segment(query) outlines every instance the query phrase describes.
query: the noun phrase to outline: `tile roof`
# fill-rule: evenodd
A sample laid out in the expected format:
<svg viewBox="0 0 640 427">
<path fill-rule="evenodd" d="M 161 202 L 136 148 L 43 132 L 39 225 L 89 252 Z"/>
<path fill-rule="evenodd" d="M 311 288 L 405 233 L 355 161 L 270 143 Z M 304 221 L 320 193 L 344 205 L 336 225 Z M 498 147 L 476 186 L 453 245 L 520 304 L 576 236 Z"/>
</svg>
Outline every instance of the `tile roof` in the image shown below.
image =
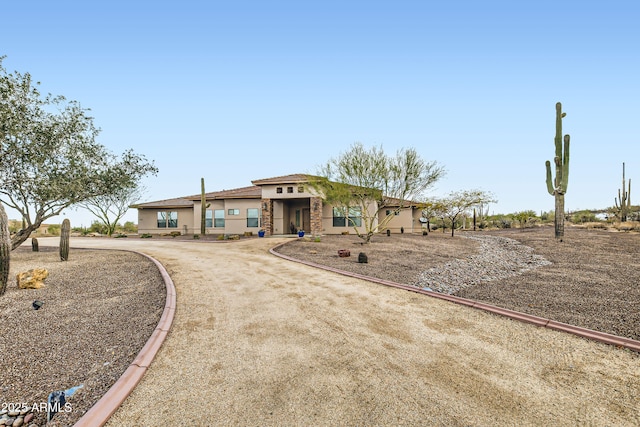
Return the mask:
<svg viewBox="0 0 640 427">
<path fill-rule="evenodd" d="M 193 207 L 193 201 L 186 198 L 174 198 L 172 199 L 168 199 L 143 203 L 134 204 L 129 207 L 133 208 L 141 209 L 150 208 L 183 208 Z"/>
<path fill-rule="evenodd" d="M 269 178 L 254 180 L 250 182 L 255 185 L 279 184 L 292 183 L 303 183 L 308 182 L 309 174 L 291 174 L 289 175 L 281 176 Z"/>
<path fill-rule="evenodd" d="M 220 199 L 233 198 L 262 198 L 262 189 L 257 186 L 248 186 L 250 187 L 245 187 L 227 190 L 205 193 L 205 198 L 208 200 Z M 197 195 L 189 196 L 184 198 L 191 200 L 198 201 L 201 199 L 201 195 Z"/>
</svg>

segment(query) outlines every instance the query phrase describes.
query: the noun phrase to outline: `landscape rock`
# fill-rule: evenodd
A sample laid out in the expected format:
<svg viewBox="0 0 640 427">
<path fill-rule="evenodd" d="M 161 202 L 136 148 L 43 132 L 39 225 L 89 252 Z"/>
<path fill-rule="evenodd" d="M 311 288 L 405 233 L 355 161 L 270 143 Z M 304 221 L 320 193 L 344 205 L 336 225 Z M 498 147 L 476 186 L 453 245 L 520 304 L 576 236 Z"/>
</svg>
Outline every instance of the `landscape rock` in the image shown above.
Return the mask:
<svg viewBox="0 0 640 427">
<path fill-rule="evenodd" d="M 350 251 L 346 249 L 341 249 L 337 251 L 339 252 L 338 253 L 339 257 L 350 257 Z"/>
<path fill-rule="evenodd" d="M 533 269 L 550 264 L 548 260 L 541 256 L 535 254 L 532 248 L 521 244 L 516 240 L 502 237 L 474 235 L 476 236 L 461 236 L 480 242 L 480 252 L 465 259 L 456 259 L 441 266 L 431 268 L 421 273 L 415 286 L 432 290 L 440 293 L 453 294 L 462 289 L 476 285 L 482 282 L 488 282 L 518 275 Z"/>
<path fill-rule="evenodd" d="M 45 286 L 44 281 L 48 276 L 49 273 L 47 269 L 41 268 L 35 268 L 37 269 L 32 269 L 25 272 L 18 273 L 16 276 L 16 280 L 19 288 L 22 289 L 39 289 Z"/>
</svg>

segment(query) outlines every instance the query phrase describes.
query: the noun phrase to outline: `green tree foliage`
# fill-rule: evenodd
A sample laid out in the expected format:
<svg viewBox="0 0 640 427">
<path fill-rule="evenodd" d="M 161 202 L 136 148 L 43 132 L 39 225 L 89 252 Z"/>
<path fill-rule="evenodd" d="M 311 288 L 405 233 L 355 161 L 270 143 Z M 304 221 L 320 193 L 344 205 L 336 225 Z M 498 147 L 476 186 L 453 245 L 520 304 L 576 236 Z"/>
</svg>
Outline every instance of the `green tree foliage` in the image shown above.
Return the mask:
<svg viewBox="0 0 640 427">
<path fill-rule="evenodd" d="M 599 221 L 594 213 L 588 210 L 583 210 L 572 213 L 570 218 L 572 223 L 577 224 L 581 224 L 589 222 L 597 222 Z"/>
<path fill-rule="evenodd" d="M 131 221 L 126 221 L 122 227 L 123 231 L 127 233 L 136 233 L 138 229 L 137 225 Z"/>
<path fill-rule="evenodd" d="M 347 212 L 349 208 L 361 208 L 362 228 L 351 222 L 355 233 L 368 244 L 374 234 L 384 232 L 395 213 L 412 204 L 416 200 L 423 200 L 425 191 L 444 175 L 444 169 L 434 161 L 428 162 L 422 159 L 415 149 L 401 149 L 393 156 L 388 155 L 379 147 L 366 148 L 360 143 L 354 143 L 349 150 L 336 157 L 329 160 L 325 166 L 321 168 L 317 176 L 309 176 L 309 184 L 317 190 L 327 203 L 343 208 Z M 381 219 L 380 212 L 390 212 Z"/>
<path fill-rule="evenodd" d="M 133 204 L 140 200 L 144 191 L 143 187 L 136 183 L 134 185 L 118 188 L 114 188 L 110 194 L 94 195 L 79 203 L 78 206 L 85 208 L 93 214 L 104 227 L 105 233 L 100 233 L 110 236 L 114 233 L 119 222 L 124 216 Z M 134 163 L 124 162 L 121 166 L 123 169 L 121 173 L 127 174 L 137 174 L 142 176 L 143 171 L 135 171 L 141 165 Z M 130 151 L 126 151 L 123 158 L 136 155 Z M 131 170 L 124 170 L 128 167 L 123 165 L 131 165 Z"/>
<path fill-rule="evenodd" d="M 52 236 L 56 236 L 60 235 L 61 226 L 58 224 L 52 224 L 47 227 L 47 234 L 48 234 Z"/>
<path fill-rule="evenodd" d="M 513 218 L 519 222 L 520 228 L 524 228 L 532 226 L 536 222 L 538 218 L 535 211 L 531 210 L 527 210 L 523 211 L 517 212 L 513 214 Z"/>
<path fill-rule="evenodd" d="M 461 191 L 451 192 L 448 196 L 437 201 L 438 211 L 438 216 L 448 219 L 451 227 L 451 235 L 453 238 L 457 219 L 462 215 L 469 212 L 470 209 L 480 204 L 495 203 L 496 201 L 491 193 L 480 190 L 465 190 Z"/>
<path fill-rule="evenodd" d="M 140 155 L 127 150 L 121 158 L 114 155 L 95 140 L 99 132 L 88 113 L 77 101 L 67 101 L 63 96 L 41 95 L 37 87 L 39 83 L 33 82 L 29 73 L 8 73 L 3 66 L 0 57 L 0 201 L 19 212 L 24 222 L 24 227 L 12 236 L 12 250 L 17 247 L 48 218 L 59 214 L 66 208 L 86 201 L 92 198 L 114 194 L 122 190 L 136 187 L 143 175 L 158 173 L 156 167 Z"/>
</svg>

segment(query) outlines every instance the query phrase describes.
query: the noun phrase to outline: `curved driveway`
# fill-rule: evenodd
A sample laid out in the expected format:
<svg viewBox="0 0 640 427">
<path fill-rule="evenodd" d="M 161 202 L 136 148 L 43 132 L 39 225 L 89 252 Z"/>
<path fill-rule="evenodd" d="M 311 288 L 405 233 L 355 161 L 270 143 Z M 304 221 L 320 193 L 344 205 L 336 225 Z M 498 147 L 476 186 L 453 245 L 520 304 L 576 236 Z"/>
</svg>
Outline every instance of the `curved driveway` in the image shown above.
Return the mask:
<svg viewBox="0 0 640 427">
<path fill-rule="evenodd" d="M 640 425 L 640 358 L 638 354 L 421 295 L 334 274 L 272 256 L 267 250 L 282 239 L 254 239 L 223 243 L 143 239 L 101 239 L 75 238 L 71 246 L 131 249 L 149 254 L 165 265 L 177 288 L 177 308 L 173 328 L 142 381 L 109 422 L 109 426 L 158 425 L 326 425 Z"/>
</svg>

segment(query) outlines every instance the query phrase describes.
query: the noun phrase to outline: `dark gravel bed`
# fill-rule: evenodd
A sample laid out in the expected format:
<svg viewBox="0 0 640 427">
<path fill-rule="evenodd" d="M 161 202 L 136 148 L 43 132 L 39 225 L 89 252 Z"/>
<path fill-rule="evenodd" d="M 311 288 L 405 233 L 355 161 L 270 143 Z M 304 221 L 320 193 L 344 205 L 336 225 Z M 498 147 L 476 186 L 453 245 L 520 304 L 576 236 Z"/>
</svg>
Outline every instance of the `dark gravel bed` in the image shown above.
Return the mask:
<svg viewBox="0 0 640 427">
<path fill-rule="evenodd" d="M 130 365 L 157 325 L 164 307 L 166 293 L 164 283 L 155 265 L 149 260 L 137 254 L 118 251 L 72 250 L 68 262 L 60 262 L 57 248 L 41 248 L 41 252 L 33 253 L 30 248 L 19 248 L 11 253 L 11 276 L 7 291 L 0 299 L 0 335 L 2 339 L 0 347 L 0 402 L 6 405 L 12 404 L 39 405 L 46 402 L 50 392 L 83 385 L 69 400 L 70 412 L 59 412 L 48 426 L 72 426 L 92 405 L 96 403 Z M 50 272 L 43 289 L 17 289 L 15 274 L 33 268 L 46 268 Z M 46 422 L 46 412 L 36 412 L 34 423 L 43 426 Z M 33 300 L 42 300 L 44 304 L 37 312 L 32 306 Z"/>
<path fill-rule="evenodd" d="M 533 249 L 533 253 L 552 263 L 504 278 L 497 277 L 488 281 L 474 280 L 473 285 L 456 291 L 455 295 L 577 326 L 634 339 L 640 341 L 640 234 L 615 232 L 566 227 L 564 242 L 555 241 L 552 227 L 457 233 L 456 237 L 432 231 L 428 236 L 408 235 L 376 236 L 370 245 L 360 245 L 357 236 L 323 236 L 320 243 L 306 238 L 289 242 L 277 250 L 283 254 L 349 271 L 411 285 L 418 283 L 421 273 L 433 268 L 442 268 L 445 264 L 460 265 L 453 260 L 467 260 L 480 251 L 480 242 L 460 236 L 495 236 L 513 239 Z M 367 252 L 369 264 L 359 264 L 356 259 L 359 251 Z M 351 249 L 351 258 L 339 258 L 337 249 Z"/>
</svg>

